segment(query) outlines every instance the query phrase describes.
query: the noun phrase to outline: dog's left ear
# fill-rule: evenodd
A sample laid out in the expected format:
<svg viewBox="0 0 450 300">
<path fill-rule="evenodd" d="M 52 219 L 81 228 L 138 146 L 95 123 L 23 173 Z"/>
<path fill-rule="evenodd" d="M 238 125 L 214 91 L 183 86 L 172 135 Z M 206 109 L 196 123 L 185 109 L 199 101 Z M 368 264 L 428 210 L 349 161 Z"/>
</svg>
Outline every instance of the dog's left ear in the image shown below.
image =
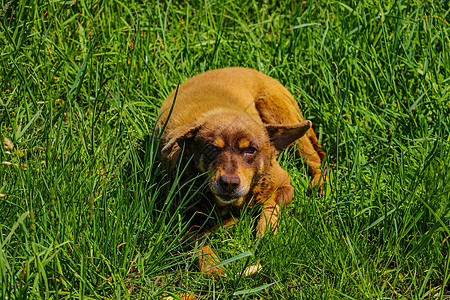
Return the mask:
<svg viewBox="0 0 450 300">
<path fill-rule="evenodd" d="M 200 129 L 201 125 L 188 124 L 188 125 L 177 128 L 172 134 L 168 142 L 163 147 L 161 152 L 164 157 L 168 157 L 173 155 L 173 151 L 177 151 L 177 149 L 184 147 L 186 143 L 194 139 L 195 136 Z"/>
<path fill-rule="evenodd" d="M 287 148 L 290 144 L 304 135 L 311 127 L 312 124 L 310 120 L 299 123 L 293 124 L 266 124 L 265 126 L 270 138 L 276 149 L 280 152 Z"/>
</svg>

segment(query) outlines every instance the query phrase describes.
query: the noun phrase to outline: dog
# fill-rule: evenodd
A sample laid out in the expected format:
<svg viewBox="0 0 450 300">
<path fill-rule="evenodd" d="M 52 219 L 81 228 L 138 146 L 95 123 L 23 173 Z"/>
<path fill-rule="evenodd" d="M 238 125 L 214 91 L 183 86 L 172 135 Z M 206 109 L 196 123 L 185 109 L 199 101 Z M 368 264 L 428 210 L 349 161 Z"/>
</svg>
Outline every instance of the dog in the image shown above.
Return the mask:
<svg viewBox="0 0 450 300">
<path fill-rule="evenodd" d="M 160 134 L 159 149 L 164 168 L 168 170 L 181 166 L 185 167 L 184 180 L 191 179 L 202 174 L 202 180 L 207 180 L 203 194 L 204 198 L 197 203 L 193 209 L 208 215 L 233 216 L 223 221 L 223 227 L 233 224 L 242 209 L 262 205 L 262 212 L 256 227 L 256 235 L 261 238 L 268 229 L 276 233 L 277 219 L 280 208 L 290 203 L 294 195 L 294 189 L 291 185 L 289 175 L 280 165 L 277 160 L 280 153 L 292 144 L 296 144 L 296 152 L 302 156 L 312 178 L 310 188 L 317 191 L 318 196 L 322 194 L 322 183 L 328 181 L 321 169 L 325 155 L 311 126 L 311 121 L 305 120 L 295 99 L 279 81 L 252 69 L 236 67 L 208 71 L 191 78 L 183 83 L 165 99 L 160 109 L 156 128 Z M 216 274 L 222 272 L 217 268 L 211 268 L 218 263 L 218 259 L 207 243 L 202 248 L 197 264 L 202 272 Z M 203 236 L 216 229 L 216 227 L 197 236 Z"/>
</svg>

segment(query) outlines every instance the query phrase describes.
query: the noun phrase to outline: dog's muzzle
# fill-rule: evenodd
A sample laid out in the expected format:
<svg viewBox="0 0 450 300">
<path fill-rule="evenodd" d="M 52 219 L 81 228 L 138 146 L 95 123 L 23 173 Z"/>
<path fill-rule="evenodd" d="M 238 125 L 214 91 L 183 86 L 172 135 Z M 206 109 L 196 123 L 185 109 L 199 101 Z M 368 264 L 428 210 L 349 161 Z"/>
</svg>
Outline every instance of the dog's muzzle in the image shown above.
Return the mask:
<svg viewBox="0 0 450 300">
<path fill-rule="evenodd" d="M 215 196 L 218 204 L 230 204 L 236 201 L 247 194 L 247 186 L 243 185 L 238 175 L 221 175 L 217 180 L 213 180 L 210 186 L 211 190 Z"/>
</svg>

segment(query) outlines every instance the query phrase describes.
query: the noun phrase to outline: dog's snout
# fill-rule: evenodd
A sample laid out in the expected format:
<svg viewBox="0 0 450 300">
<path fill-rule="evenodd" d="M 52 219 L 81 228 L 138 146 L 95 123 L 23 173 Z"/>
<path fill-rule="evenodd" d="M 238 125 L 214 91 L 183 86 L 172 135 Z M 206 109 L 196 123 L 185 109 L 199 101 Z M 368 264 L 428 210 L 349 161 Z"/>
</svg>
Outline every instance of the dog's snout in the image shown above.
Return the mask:
<svg viewBox="0 0 450 300">
<path fill-rule="evenodd" d="M 224 191 L 231 192 L 233 191 L 240 185 L 241 181 L 238 175 L 221 175 L 219 179 L 219 184 L 220 186 Z"/>
</svg>

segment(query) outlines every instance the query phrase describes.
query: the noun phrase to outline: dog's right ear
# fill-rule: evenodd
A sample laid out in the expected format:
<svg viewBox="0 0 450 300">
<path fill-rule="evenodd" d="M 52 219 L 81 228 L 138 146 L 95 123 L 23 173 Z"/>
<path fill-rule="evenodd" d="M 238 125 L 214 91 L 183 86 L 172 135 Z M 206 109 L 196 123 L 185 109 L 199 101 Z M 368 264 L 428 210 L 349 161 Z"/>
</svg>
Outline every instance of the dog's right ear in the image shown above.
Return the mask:
<svg viewBox="0 0 450 300">
<path fill-rule="evenodd" d="M 201 125 L 188 124 L 188 125 L 183 126 L 176 129 L 170 134 L 168 142 L 164 146 L 161 150 L 162 157 L 168 157 L 173 155 L 173 152 L 178 150 L 182 148 L 189 142 L 193 140 L 201 127 Z"/>
<path fill-rule="evenodd" d="M 312 124 L 311 121 L 307 120 L 300 123 L 292 124 L 269 124 L 265 125 L 271 140 L 276 149 L 280 152 L 287 148 L 293 142 L 304 135 L 310 129 Z"/>
</svg>

